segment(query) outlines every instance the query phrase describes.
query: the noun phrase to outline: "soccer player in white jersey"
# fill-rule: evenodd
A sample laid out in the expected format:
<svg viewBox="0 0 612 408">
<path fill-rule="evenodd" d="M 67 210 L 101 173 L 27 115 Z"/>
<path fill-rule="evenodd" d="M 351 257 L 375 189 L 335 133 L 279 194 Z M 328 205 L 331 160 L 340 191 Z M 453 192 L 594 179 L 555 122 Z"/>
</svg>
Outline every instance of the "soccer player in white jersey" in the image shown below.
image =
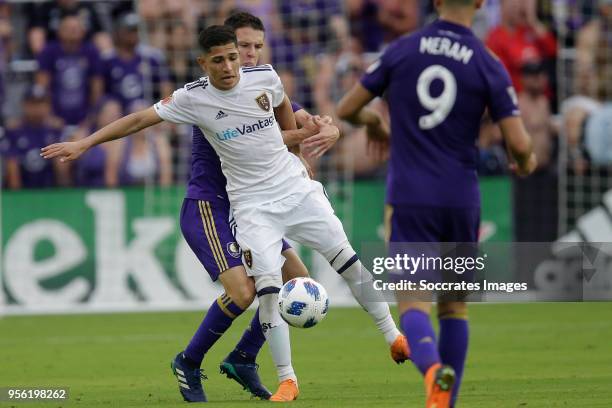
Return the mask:
<svg viewBox="0 0 612 408">
<path fill-rule="evenodd" d="M 225 26 L 211 26 L 200 33 L 199 44 L 203 52 L 197 62 L 210 75 L 187 85 L 148 109 L 125 116 L 80 141 L 53 144 L 42 149 L 44 158 L 59 157 L 61 161 L 75 160 L 92 146 L 126 136 L 165 120 L 173 123 L 196 124 L 220 156 L 222 169 L 227 179 L 227 189 L 237 223 L 237 240 L 243 252 L 248 274 L 254 278 L 260 305 L 260 321 L 276 366 L 280 383 L 277 392 L 271 397 L 271 401 L 288 401 L 296 399 L 299 393 L 296 376 L 292 367 L 288 325 L 281 319 L 278 307 L 278 295 L 282 282 L 281 272 L 282 258 L 280 252 L 283 236 L 297 241 L 321 253 L 345 280 L 359 303 L 369 313 L 391 349 L 393 359 L 397 362 L 405 361 L 409 354 L 406 339 L 398 330 L 389 311 L 388 304 L 372 288 L 372 276 L 361 264 L 319 183 L 310 179 L 299 159 L 287 151 L 277 121 L 286 129 L 296 128 L 290 101 L 285 95 L 281 81 L 271 66 L 267 65 L 241 69 L 236 37 L 232 29 Z M 228 115 L 216 120 L 219 107 Z"/>
</svg>

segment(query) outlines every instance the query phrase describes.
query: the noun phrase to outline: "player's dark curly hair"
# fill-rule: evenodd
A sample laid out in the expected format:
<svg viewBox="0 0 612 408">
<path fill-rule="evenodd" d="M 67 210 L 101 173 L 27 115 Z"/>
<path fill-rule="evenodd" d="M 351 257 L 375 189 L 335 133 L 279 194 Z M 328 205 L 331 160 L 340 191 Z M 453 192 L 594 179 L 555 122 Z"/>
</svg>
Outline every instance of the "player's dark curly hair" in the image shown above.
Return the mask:
<svg viewBox="0 0 612 408">
<path fill-rule="evenodd" d="M 206 28 L 199 33 L 198 39 L 198 43 L 201 49 L 205 53 L 209 53 L 213 47 L 225 45 L 231 43 L 237 44 L 237 39 L 233 29 L 224 25 L 213 25 Z"/>
<path fill-rule="evenodd" d="M 255 30 L 266 32 L 261 19 L 254 15 L 247 12 L 241 11 L 236 11 L 229 16 L 224 22 L 224 25 L 231 27 L 234 31 L 240 28 L 249 27 Z"/>
</svg>

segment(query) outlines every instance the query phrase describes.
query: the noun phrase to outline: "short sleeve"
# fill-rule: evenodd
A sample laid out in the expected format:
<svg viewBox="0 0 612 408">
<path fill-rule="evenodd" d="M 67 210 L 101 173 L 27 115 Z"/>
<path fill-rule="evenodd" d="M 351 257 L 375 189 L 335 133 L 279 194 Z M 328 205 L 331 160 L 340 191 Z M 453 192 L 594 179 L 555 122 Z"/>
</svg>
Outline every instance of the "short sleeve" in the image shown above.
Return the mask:
<svg viewBox="0 0 612 408">
<path fill-rule="evenodd" d="M 272 69 L 271 87 L 272 97 L 272 103 L 273 107 L 277 107 L 281 105 L 283 101 L 285 96 L 284 87 L 280 78 L 274 69 Z"/>
<path fill-rule="evenodd" d="M 297 103 L 296 103 L 292 101 L 291 103 L 293 112 L 295 113 L 296 112 L 303 109 L 303 107 Z"/>
<path fill-rule="evenodd" d="M 486 61 L 484 65 L 484 74 L 486 79 L 488 106 L 492 120 L 496 122 L 507 117 L 520 115 L 520 111 L 518 105 L 518 100 L 516 92 L 511 82 L 510 76 L 500 61 L 491 55 L 487 55 Z"/>
<path fill-rule="evenodd" d="M 383 95 L 388 86 L 390 79 L 389 57 L 388 56 L 389 51 L 387 49 L 382 56 L 367 68 L 365 73 L 361 79 L 361 85 L 371 93 L 379 97 Z"/>
<path fill-rule="evenodd" d="M 198 124 L 197 116 L 192 106 L 190 92 L 186 87 L 174 91 L 172 95 L 158 102 L 154 105 L 154 109 L 161 119 L 172 123 L 181 124 Z"/>
</svg>

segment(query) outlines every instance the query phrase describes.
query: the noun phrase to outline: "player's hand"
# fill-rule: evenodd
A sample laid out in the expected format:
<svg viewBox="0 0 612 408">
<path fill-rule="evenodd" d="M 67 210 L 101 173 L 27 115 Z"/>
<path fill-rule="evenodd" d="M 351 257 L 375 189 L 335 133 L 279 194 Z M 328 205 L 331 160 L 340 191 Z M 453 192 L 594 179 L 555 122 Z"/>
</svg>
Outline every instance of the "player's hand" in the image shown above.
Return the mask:
<svg viewBox="0 0 612 408">
<path fill-rule="evenodd" d="M 511 171 L 512 171 L 520 177 L 525 177 L 530 175 L 536 170 L 537 166 L 537 159 L 535 153 L 532 152 L 529 158 L 523 166 L 519 166 L 516 162 L 511 163 L 510 166 Z"/>
<path fill-rule="evenodd" d="M 302 144 L 304 154 L 311 159 L 316 159 L 320 157 L 336 143 L 340 136 L 340 132 L 338 128 L 332 124 L 330 116 L 324 117 L 315 116 L 313 119 L 315 124 L 319 127 L 318 133 L 304 140 Z"/>
<path fill-rule="evenodd" d="M 304 121 L 303 128 L 307 130 L 311 133 L 311 136 L 316 134 L 319 130 L 319 127 L 315 121 L 315 116 L 311 115 L 305 123 Z"/>
<path fill-rule="evenodd" d="M 42 148 L 41 151 L 41 156 L 46 159 L 50 159 L 55 158 L 59 156 L 60 162 L 66 162 L 76 160 L 88 149 L 81 140 L 73 142 L 65 142 L 52 144 Z"/>
</svg>

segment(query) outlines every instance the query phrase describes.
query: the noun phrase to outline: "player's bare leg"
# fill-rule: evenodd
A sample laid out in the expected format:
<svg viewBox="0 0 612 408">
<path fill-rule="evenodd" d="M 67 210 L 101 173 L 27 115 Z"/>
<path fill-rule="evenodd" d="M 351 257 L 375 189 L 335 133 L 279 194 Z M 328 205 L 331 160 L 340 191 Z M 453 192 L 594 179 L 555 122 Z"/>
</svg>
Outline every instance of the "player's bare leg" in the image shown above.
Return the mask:
<svg viewBox="0 0 612 408">
<path fill-rule="evenodd" d="M 294 248 L 289 248 L 282 252 L 282 254 L 286 260 L 282 268 L 283 283 L 285 283 L 289 280 L 298 277 L 310 277 L 308 270 L 302 261 L 299 257 Z"/>
<path fill-rule="evenodd" d="M 408 340 L 411 353 L 411 360 L 423 375 L 426 394 L 426 408 L 450 408 L 451 395 L 455 379 L 453 367 L 442 364 L 434 331 L 430 321 L 431 302 L 415 300 L 414 294 L 406 295 L 398 292 L 398 307 L 401 318 L 401 326 Z M 432 295 L 428 293 L 418 293 L 418 299 L 427 299 Z"/>
</svg>

